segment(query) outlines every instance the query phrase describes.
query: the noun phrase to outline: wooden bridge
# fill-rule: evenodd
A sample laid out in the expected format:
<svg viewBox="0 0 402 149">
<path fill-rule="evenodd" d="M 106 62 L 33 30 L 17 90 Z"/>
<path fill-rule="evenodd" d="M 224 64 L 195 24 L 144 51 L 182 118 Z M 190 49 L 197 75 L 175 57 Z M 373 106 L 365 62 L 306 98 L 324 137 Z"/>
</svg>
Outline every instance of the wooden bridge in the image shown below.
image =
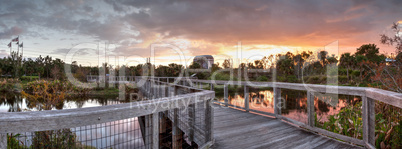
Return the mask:
<svg viewBox="0 0 402 149">
<path fill-rule="evenodd" d="M 69 144 L 68 148 L 83 148 L 83 146 L 92 146 L 98 148 L 160 148 L 165 145 L 163 134 L 167 134 L 172 144 L 167 144 L 168 148 L 182 148 L 185 141 L 199 148 L 312 148 L 374 148 L 375 140 L 374 132 L 375 120 L 374 106 L 375 100 L 392 105 L 398 108 L 402 108 L 402 94 L 373 88 L 334 86 L 272 82 L 261 82 L 198 80 L 189 78 L 162 78 L 142 76 L 144 77 L 135 77 L 134 81 L 147 100 L 100 107 L 47 111 L 41 111 L 6 113 L 0 113 L 0 148 L 6 148 L 10 145 L 16 145 L 7 143 L 7 136 L 14 133 L 35 134 L 25 138 L 24 144 L 33 144 L 31 140 L 43 131 L 50 134 L 54 130 L 68 130 L 78 136 L 77 143 Z M 363 140 L 346 136 L 315 127 L 314 110 L 314 97 L 319 93 L 353 95 L 362 97 Z M 308 120 L 307 124 L 285 117 L 281 115 L 281 89 L 299 90 L 307 91 L 307 112 Z M 274 89 L 274 113 L 269 113 L 249 108 L 249 87 L 269 87 Z M 228 85 L 244 86 L 245 103 L 242 107 L 229 104 L 228 99 Z M 215 101 L 214 85 L 224 87 L 224 102 Z M 131 129 L 121 132 L 121 127 Z M 137 128 L 136 123 L 140 124 L 141 130 Z M 131 134 L 125 137 L 121 134 Z M 54 142 L 57 146 L 61 143 Z M 172 131 L 168 133 L 168 127 Z M 14 146 L 10 148 L 19 148 Z"/>
<path fill-rule="evenodd" d="M 223 85 L 224 91 L 224 102 L 219 102 L 215 100 L 213 119 L 213 147 L 218 148 L 309 148 L 374 148 L 375 143 L 374 132 L 375 124 L 374 99 L 397 107 L 402 109 L 402 94 L 373 88 L 356 87 L 334 86 L 288 83 L 232 81 L 199 80 L 186 78 L 184 79 L 177 78 L 172 80 L 169 78 L 157 77 L 159 78 L 151 78 L 155 81 L 175 82 L 177 84 L 203 89 L 210 87 L 210 90 L 214 90 L 214 85 Z M 363 140 L 342 135 L 319 128 L 315 127 L 314 110 L 314 94 L 321 93 L 339 94 L 361 96 L 363 103 L 362 111 L 363 115 Z M 250 100 L 248 99 L 249 87 L 272 87 L 274 90 L 274 105 L 281 105 L 281 89 L 286 89 L 307 91 L 308 123 L 307 124 L 282 116 L 280 106 L 274 106 L 274 113 L 269 113 L 248 108 Z M 244 107 L 229 104 L 228 99 L 228 85 L 244 86 L 245 101 Z"/>
</svg>

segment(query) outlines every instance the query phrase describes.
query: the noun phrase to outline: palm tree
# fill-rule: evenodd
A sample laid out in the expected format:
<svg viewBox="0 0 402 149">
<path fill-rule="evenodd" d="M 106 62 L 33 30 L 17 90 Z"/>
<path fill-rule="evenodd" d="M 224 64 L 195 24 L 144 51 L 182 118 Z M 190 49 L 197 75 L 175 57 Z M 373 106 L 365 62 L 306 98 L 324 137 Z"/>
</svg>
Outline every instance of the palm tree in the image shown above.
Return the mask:
<svg viewBox="0 0 402 149">
<path fill-rule="evenodd" d="M 355 63 L 356 65 L 356 60 L 354 56 L 353 56 L 349 53 L 345 53 L 341 55 L 340 61 L 340 65 L 346 67 L 347 69 L 347 77 L 349 80 L 349 70 L 351 66 L 352 68 Z"/>
</svg>

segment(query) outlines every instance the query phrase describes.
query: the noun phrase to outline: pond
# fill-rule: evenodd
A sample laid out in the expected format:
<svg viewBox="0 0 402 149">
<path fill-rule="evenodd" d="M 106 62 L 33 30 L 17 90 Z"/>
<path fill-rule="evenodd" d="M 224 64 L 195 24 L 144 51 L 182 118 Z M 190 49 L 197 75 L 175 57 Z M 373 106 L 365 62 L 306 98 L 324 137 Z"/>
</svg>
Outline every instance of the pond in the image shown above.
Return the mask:
<svg viewBox="0 0 402 149">
<path fill-rule="evenodd" d="M 20 145 L 27 146 L 32 146 L 35 148 L 42 148 L 41 143 L 44 144 L 51 142 L 51 144 L 59 144 L 55 148 L 66 147 L 64 143 L 69 141 L 65 139 L 62 141 L 54 138 L 73 138 L 73 146 L 67 146 L 67 148 L 73 147 L 84 148 L 88 147 L 105 148 L 143 148 L 144 145 L 138 117 L 98 124 L 54 131 L 30 132 L 20 133 L 16 138 L 19 142 Z M 75 97 L 67 98 L 60 104 L 52 108 L 52 110 L 70 109 L 112 105 L 129 101 L 118 101 L 118 95 L 114 96 L 101 96 Z M 21 96 L 21 94 L 10 93 L 6 94 L 3 93 L 0 97 L 0 112 L 15 112 L 36 111 L 40 110 L 40 106 L 33 103 Z"/>
<path fill-rule="evenodd" d="M 353 105 L 362 100 L 357 96 L 342 95 L 328 94 L 323 94 L 319 96 L 316 94 L 314 101 L 315 112 L 317 113 L 317 119 L 322 122 L 327 121 L 329 115 L 333 115 L 338 113 L 343 108 L 348 105 Z M 302 122 L 307 124 L 308 117 L 307 116 L 307 91 L 297 91 L 293 90 L 281 89 L 281 93 L 282 101 L 281 112 L 283 116 Z M 265 112 L 274 113 L 273 92 L 273 88 L 266 88 L 262 89 L 256 88 L 249 88 L 249 108 Z M 237 90 L 232 88 L 229 92 L 228 103 L 234 105 L 244 107 L 244 93 L 243 88 L 238 88 Z M 223 94 L 223 89 L 216 89 L 216 100 L 224 103 Z"/>
</svg>

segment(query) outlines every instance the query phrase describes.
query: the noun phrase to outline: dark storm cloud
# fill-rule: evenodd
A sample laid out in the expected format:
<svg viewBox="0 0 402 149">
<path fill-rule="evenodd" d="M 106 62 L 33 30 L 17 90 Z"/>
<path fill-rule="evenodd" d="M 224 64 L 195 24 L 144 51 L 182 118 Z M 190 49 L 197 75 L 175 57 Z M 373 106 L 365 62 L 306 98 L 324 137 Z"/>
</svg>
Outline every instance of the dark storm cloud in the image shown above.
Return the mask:
<svg viewBox="0 0 402 149">
<path fill-rule="evenodd" d="M 0 6 L 0 24 L 7 26 L 10 24 L 17 24 L 22 28 L 26 28 L 27 32 L 42 32 L 36 28 L 37 26 L 46 28 L 46 30 L 53 30 L 63 32 L 67 32 L 80 35 L 87 35 L 102 40 L 117 42 L 126 38 L 133 38 L 136 36 L 128 33 L 122 32 L 128 25 L 123 25 L 123 21 L 120 18 L 108 13 L 104 10 L 100 9 L 95 10 L 91 5 L 95 4 L 99 1 L 81 1 L 77 0 L 73 1 L 68 0 L 58 1 L 50 1 L 47 0 L 43 1 L 36 1 L 36 3 L 31 2 L 15 1 L 5 2 L 8 4 Z"/>
<path fill-rule="evenodd" d="M 377 31 L 377 36 L 379 30 L 393 22 L 398 21 L 402 17 L 395 14 L 402 14 L 402 8 L 401 1 L 384 1 L 380 0 L 372 1 L 341 1 L 337 0 L 323 1 L 319 0 L 299 1 L 295 0 L 273 1 L 250 1 L 238 0 L 216 1 L 128 1 L 119 1 L 119 5 L 114 0 L 113 5 L 121 6 L 130 6 L 145 9 L 139 13 L 133 13 L 125 17 L 125 19 L 142 30 L 157 32 L 161 33 L 168 32 L 170 37 L 183 37 L 193 39 L 202 39 L 214 42 L 224 42 L 241 40 L 253 43 L 264 43 L 287 44 L 291 43 L 300 44 L 304 44 L 321 45 L 337 39 L 348 39 L 350 35 L 363 34 L 370 31 Z"/>
<path fill-rule="evenodd" d="M 232 45 L 240 40 L 245 44 L 264 44 L 310 46 L 323 46 L 338 39 L 342 45 L 357 45 L 363 42 L 378 41 L 378 36 L 394 22 L 402 19 L 402 1 L 398 0 L 385 1 L 381 0 L 307 0 L 303 1 L 293 0 L 270 1 L 266 0 L 224 0 L 220 1 L 206 0 L 115 0 L 93 1 L 71 0 L 43 0 L 41 1 L 12 1 L 2 2 L 0 9 L 0 39 L 5 39 L 20 34 L 25 34 L 35 36 L 45 36 L 43 32 L 49 30 L 89 37 L 99 40 L 123 44 L 123 46 L 116 48 L 116 52 L 126 53 L 134 51 L 145 54 L 144 50 L 149 45 L 143 45 L 139 49 L 130 44 L 137 44 L 133 40 L 151 41 L 155 40 L 156 34 L 160 34 L 162 39 L 180 38 Z M 198 54 L 212 52 L 218 47 L 211 45 L 201 47 L 193 47 L 189 49 Z M 45 27 L 44 31 L 36 27 Z"/>
</svg>

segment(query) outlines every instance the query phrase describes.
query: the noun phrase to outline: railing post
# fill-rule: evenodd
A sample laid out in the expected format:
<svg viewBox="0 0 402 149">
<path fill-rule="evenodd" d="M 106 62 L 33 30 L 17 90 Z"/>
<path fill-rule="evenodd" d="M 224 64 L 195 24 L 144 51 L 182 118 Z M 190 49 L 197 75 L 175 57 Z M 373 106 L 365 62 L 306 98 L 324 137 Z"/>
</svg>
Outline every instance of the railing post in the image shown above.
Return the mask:
<svg viewBox="0 0 402 149">
<path fill-rule="evenodd" d="M 214 90 L 214 84 L 212 82 L 210 85 L 210 89 L 211 91 Z"/>
<path fill-rule="evenodd" d="M 226 83 L 224 86 L 224 100 L 225 106 L 228 106 L 228 86 Z"/>
<path fill-rule="evenodd" d="M 167 84 L 166 84 L 162 86 L 161 89 L 161 98 L 166 97 L 166 88 Z"/>
<path fill-rule="evenodd" d="M 153 113 L 152 116 L 152 135 L 153 141 L 152 139 L 153 143 L 153 149 L 159 149 L 159 113 Z"/>
<path fill-rule="evenodd" d="M 153 91 L 152 96 L 153 98 L 151 99 L 156 99 L 157 97 L 157 85 L 154 79 L 153 81 L 153 85 L 152 83 Z"/>
<path fill-rule="evenodd" d="M 7 147 L 7 134 L 0 134 L 0 149 L 6 149 Z"/>
<path fill-rule="evenodd" d="M 158 98 L 162 98 L 163 97 L 163 93 L 162 86 L 163 86 L 162 82 L 159 82 L 158 91 Z"/>
<path fill-rule="evenodd" d="M 196 119 L 195 114 L 195 104 L 191 104 L 191 106 L 190 104 L 188 108 L 189 122 L 189 135 L 188 133 L 189 140 L 191 143 L 194 139 L 194 133 L 195 117 Z M 194 97 L 197 98 L 199 97 Z"/>
<path fill-rule="evenodd" d="M 249 88 L 246 84 L 244 87 L 244 98 L 245 102 L 244 100 L 244 105 L 246 112 L 249 112 Z"/>
<path fill-rule="evenodd" d="M 167 113 L 165 116 L 164 112 L 160 112 L 160 121 L 159 126 L 160 124 L 159 131 L 159 135 L 160 133 L 159 139 L 159 143 L 160 141 L 159 145 L 163 145 L 162 144 L 164 140 L 165 136 L 167 136 L 166 132 L 167 130 Z"/>
<path fill-rule="evenodd" d="M 210 141 L 212 141 L 213 135 L 213 110 L 211 106 L 211 100 L 213 99 L 209 99 L 205 101 L 205 123 L 206 127 L 205 138 L 206 143 Z"/>
<path fill-rule="evenodd" d="M 362 96 L 363 104 L 363 139 L 366 144 L 371 144 L 369 145 L 375 146 L 375 103 L 373 99 L 369 98 L 366 96 Z"/>
<path fill-rule="evenodd" d="M 145 138 L 144 136 L 145 140 L 144 138 L 145 148 L 147 149 L 151 149 L 153 145 L 151 141 L 152 141 L 153 137 L 152 133 L 150 132 L 152 131 L 151 124 L 151 115 L 146 115 L 145 118 Z"/>
<path fill-rule="evenodd" d="M 314 122 L 315 124 L 315 111 L 314 107 L 315 109 L 314 102 L 314 93 L 309 91 L 307 91 L 307 103 L 308 119 L 308 125 L 312 127 L 316 126 L 315 125 Z"/>
<path fill-rule="evenodd" d="M 279 115 L 281 114 L 281 109 L 282 105 L 281 100 L 281 89 L 276 87 L 274 87 L 274 92 L 273 90 L 274 94 L 274 114 Z"/>
<path fill-rule="evenodd" d="M 169 97 L 169 89 L 170 85 L 169 84 L 165 86 L 165 96 L 163 97 Z"/>
</svg>

